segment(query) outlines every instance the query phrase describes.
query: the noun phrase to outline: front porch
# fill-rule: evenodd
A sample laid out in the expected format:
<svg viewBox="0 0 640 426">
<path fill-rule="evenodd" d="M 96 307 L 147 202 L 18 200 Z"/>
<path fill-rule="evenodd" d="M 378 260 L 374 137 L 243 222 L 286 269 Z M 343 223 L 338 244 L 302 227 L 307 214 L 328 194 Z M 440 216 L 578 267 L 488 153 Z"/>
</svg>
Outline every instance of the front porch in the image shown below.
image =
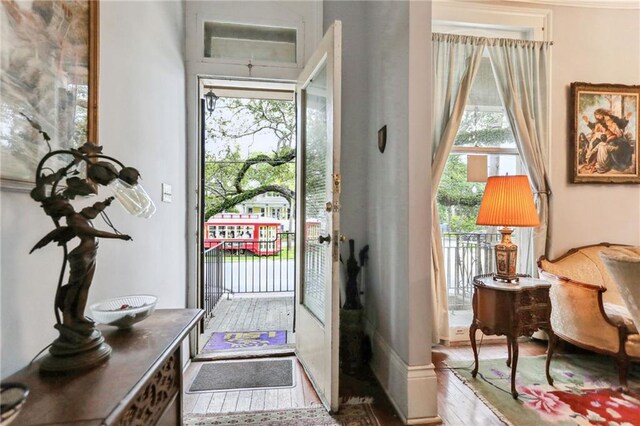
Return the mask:
<svg viewBox="0 0 640 426">
<path fill-rule="evenodd" d="M 276 295 L 278 296 L 261 294 L 223 295 L 213 309 L 205 328 L 199 339 L 199 352 L 197 359 L 214 359 L 243 357 L 261 355 L 267 352 L 271 354 L 290 353 L 295 349 L 295 337 L 293 333 L 294 311 L 294 299 L 293 292 Z M 249 348 L 217 350 L 207 350 L 205 346 L 214 332 L 264 332 L 267 331 L 286 331 L 286 343 L 282 345 L 271 345 L 260 348 Z"/>
</svg>

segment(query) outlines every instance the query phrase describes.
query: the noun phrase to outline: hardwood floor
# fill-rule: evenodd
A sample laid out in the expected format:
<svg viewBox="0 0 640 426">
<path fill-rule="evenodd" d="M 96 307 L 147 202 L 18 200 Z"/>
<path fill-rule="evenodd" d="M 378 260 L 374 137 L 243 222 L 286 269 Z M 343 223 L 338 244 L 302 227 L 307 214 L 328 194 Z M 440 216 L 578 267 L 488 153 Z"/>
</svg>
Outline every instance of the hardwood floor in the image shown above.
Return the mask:
<svg viewBox="0 0 640 426">
<path fill-rule="evenodd" d="M 436 373 L 438 380 L 438 413 L 445 425 L 459 426 L 500 425 L 504 424 L 453 372 L 446 367 L 445 362 L 450 360 L 469 361 L 469 365 L 473 366 L 473 354 L 470 346 L 435 347 L 432 352 L 432 359 L 436 368 Z M 480 363 L 483 359 L 500 358 L 506 358 L 507 352 L 506 343 L 484 343 L 480 349 L 479 355 Z M 520 357 L 541 355 L 546 352 L 546 342 L 529 340 L 519 342 L 519 351 Z"/>
<path fill-rule="evenodd" d="M 364 399 L 373 399 L 371 406 L 381 426 L 400 426 L 404 425 L 385 393 L 370 369 L 366 366 L 359 375 L 352 375 L 340 374 L 340 394 L 341 400 L 346 401 L 351 398 Z"/>
<path fill-rule="evenodd" d="M 196 414 L 272 410 L 319 406 L 320 402 L 300 364 L 296 359 L 295 364 L 296 386 L 293 388 L 279 388 L 254 390 L 184 393 L 184 414 Z M 445 362 L 453 360 L 468 361 L 471 367 L 473 362 L 473 354 L 470 346 L 434 347 L 432 354 L 438 380 L 438 413 L 444 425 L 459 426 L 501 425 L 503 424 L 475 394 L 451 371 L 446 367 Z M 372 406 L 375 414 L 382 426 L 399 426 L 403 424 L 391 403 L 371 372 L 367 367 L 357 376 L 340 375 L 340 395 L 343 400 L 351 398 L 373 398 Z M 480 359 L 501 358 L 506 357 L 506 344 L 493 342 L 489 343 L 484 342 L 480 349 Z M 546 352 L 546 342 L 531 340 L 524 340 L 519 343 L 520 357 L 541 355 Z M 202 362 L 192 362 L 185 373 L 185 389 L 188 389 Z"/>
<path fill-rule="evenodd" d="M 296 387 L 292 388 L 279 388 L 252 390 L 188 393 L 184 395 L 184 414 L 194 414 L 273 410 L 318 406 L 320 402 L 300 364 L 294 357 L 289 357 L 295 360 Z M 445 425 L 463 426 L 468 425 L 499 425 L 503 424 L 472 391 L 445 366 L 445 362 L 452 360 L 468 361 L 472 367 L 473 357 L 471 347 L 466 345 L 433 348 L 432 355 L 438 380 L 438 412 Z M 288 343 L 292 343 L 293 297 L 276 297 L 272 298 L 248 298 L 222 299 L 201 340 L 201 346 L 205 344 L 213 331 L 243 331 L 288 330 Z M 365 368 L 358 376 L 340 375 L 340 395 L 343 400 L 351 398 L 373 398 L 372 407 L 382 426 L 398 426 L 403 424 L 393 406 L 369 369 Z M 480 360 L 506 357 L 506 342 L 484 342 L 480 349 Z M 531 340 L 522 340 L 519 345 L 520 357 L 545 354 L 546 342 Z M 185 373 L 185 387 L 187 390 L 202 362 L 192 362 Z M 242 353 L 219 351 L 214 354 L 228 357 L 253 355 L 249 352 Z M 212 358 L 212 354 L 202 354 L 199 359 Z"/>
</svg>

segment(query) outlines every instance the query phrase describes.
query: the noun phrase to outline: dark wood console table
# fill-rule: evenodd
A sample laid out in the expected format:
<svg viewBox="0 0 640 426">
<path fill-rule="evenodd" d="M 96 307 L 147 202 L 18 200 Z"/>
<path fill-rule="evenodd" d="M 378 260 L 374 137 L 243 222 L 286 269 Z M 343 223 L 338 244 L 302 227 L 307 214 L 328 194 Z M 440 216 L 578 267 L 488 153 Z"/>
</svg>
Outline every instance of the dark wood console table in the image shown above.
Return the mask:
<svg viewBox="0 0 640 426">
<path fill-rule="evenodd" d="M 28 400 L 15 421 L 15 425 L 45 425 L 76 424 L 84 426 L 101 425 L 182 425 L 183 363 L 181 343 L 204 313 L 198 309 L 169 309 L 155 311 L 149 318 L 135 325 L 128 331 L 106 326 L 99 327 L 113 351 L 108 361 L 102 365 L 93 369 L 69 375 L 43 376 L 39 374 L 39 361 L 2 381 L 25 383 L 30 389 Z"/>
<path fill-rule="evenodd" d="M 545 330 L 549 335 L 549 344 L 553 344 L 555 337 L 550 324 L 551 303 L 549 297 L 550 282 L 529 277 L 525 275 L 520 275 L 519 282 L 509 283 L 493 280 L 493 273 L 474 277 L 473 314 L 473 319 L 470 329 L 470 339 L 474 355 L 475 365 L 471 375 L 475 378 L 478 371 L 478 354 L 476 344 L 476 330 L 480 329 L 485 335 L 505 335 L 507 339 L 508 354 L 507 365 L 511 367 L 511 393 L 513 398 L 517 398 L 518 394 L 515 388 L 516 369 L 518 360 L 518 345 L 517 338 L 521 336 L 530 336 L 539 329 Z M 550 356 L 547 356 L 545 370 L 548 383 L 552 385 L 553 381 L 549 373 Z"/>
</svg>

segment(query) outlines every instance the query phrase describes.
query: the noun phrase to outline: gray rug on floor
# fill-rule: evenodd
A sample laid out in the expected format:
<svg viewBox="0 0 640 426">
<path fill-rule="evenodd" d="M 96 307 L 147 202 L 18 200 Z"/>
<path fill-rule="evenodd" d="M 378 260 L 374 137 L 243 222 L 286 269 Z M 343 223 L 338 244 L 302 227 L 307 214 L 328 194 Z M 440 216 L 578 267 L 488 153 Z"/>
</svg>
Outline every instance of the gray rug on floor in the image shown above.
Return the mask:
<svg viewBox="0 0 640 426">
<path fill-rule="evenodd" d="M 281 387 L 293 387 L 293 365 L 291 360 L 261 360 L 259 361 L 235 361 L 227 362 L 223 361 L 204 363 L 197 374 L 190 388 L 189 392 L 216 391 L 224 390 Z"/>
</svg>

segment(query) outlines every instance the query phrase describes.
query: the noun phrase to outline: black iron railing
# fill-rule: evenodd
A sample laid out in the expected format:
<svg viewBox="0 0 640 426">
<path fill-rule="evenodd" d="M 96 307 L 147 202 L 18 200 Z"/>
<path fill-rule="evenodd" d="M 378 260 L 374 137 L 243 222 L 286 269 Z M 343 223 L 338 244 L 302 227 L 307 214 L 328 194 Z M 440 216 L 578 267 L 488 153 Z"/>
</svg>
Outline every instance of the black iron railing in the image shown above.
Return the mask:
<svg viewBox="0 0 640 426">
<path fill-rule="evenodd" d="M 210 318 L 216 305 L 224 294 L 295 292 L 295 233 L 286 232 L 277 234 L 276 238 L 271 240 L 262 240 L 248 243 L 235 241 L 222 242 L 206 250 L 203 255 L 203 272 L 201 296 L 201 305 L 206 312 L 202 323 L 204 327 Z"/>
<path fill-rule="evenodd" d="M 223 248 L 224 276 L 224 291 L 232 294 L 243 293 L 260 293 L 293 292 L 295 288 L 295 233 L 290 232 L 278 233 L 274 240 L 261 240 L 249 246 L 245 244 L 240 245 L 236 242 L 225 242 Z"/>
<path fill-rule="evenodd" d="M 224 293 L 224 273 L 225 271 L 223 243 L 220 243 L 215 246 L 206 250 L 203 255 L 203 279 L 201 295 L 201 305 L 205 312 L 203 320 L 204 325 L 210 318 L 216 305 Z"/>
<path fill-rule="evenodd" d="M 470 233 L 443 233 L 442 238 L 449 304 L 449 310 L 464 310 L 471 309 L 471 303 L 473 292 L 472 280 L 474 276 L 494 272 L 495 268 L 494 253 L 494 245 L 500 241 L 500 234 Z"/>
</svg>

